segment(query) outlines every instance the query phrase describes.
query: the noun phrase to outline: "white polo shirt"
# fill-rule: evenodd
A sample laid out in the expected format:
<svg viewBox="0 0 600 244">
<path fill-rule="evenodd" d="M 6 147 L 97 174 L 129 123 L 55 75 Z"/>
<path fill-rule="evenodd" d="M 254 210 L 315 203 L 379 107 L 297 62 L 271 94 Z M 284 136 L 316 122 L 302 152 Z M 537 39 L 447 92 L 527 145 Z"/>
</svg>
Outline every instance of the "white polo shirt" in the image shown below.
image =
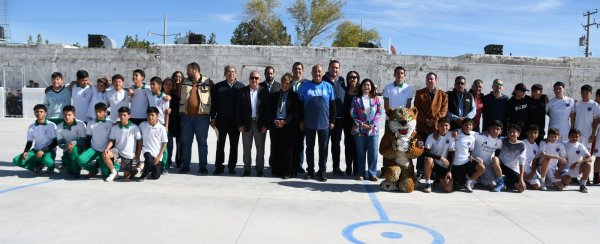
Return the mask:
<svg viewBox="0 0 600 244">
<path fill-rule="evenodd" d="M 91 148 L 99 152 L 103 152 L 106 148 L 109 140 L 110 132 L 114 123 L 111 119 L 106 119 L 102 121 L 94 120 L 87 125 L 86 134 L 92 137 L 91 144 Z"/>
<path fill-rule="evenodd" d="M 119 151 L 119 155 L 127 159 L 133 159 L 135 156 L 136 146 L 138 141 L 142 139 L 140 129 L 135 125 L 130 120 L 127 126 L 123 126 L 120 122 L 114 124 L 111 130 L 109 138 L 112 141 L 114 141 L 114 147 Z"/>
<path fill-rule="evenodd" d="M 568 134 L 570 127 L 570 115 L 574 110 L 574 103 L 575 103 L 573 99 L 565 96 L 563 99 L 558 99 L 555 97 L 550 100 L 546 107 L 546 109 L 549 115 L 549 121 L 548 128 L 555 128 L 559 129 L 560 135 L 559 140 L 564 142 L 568 141 Z"/>
<path fill-rule="evenodd" d="M 412 86 L 408 84 L 405 80 L 402 85 L 398 86 L 393 82 L 385 86 L 383 93 L 383 97 L 389 99 L 389 106 L 394 109 L 400 107 L 406 107 L 407 105 L 406 103 L 408 99 L 412 99 L 414 94 Z"/>
<path fill-rule="evenodd" d="M 425 144 L 425 148 L 427 148 L 428 149 L 430 153 L 446 158 L 447 158 L 447 156 L 448 150 L 451 144 L 455 140 L 452 137 L 451 133 L 446 133 L 446 135 L 442 136 L 440 134 L 437 140 L 434 138 L 434 134 L 430 134 L 427 138 Z M 441 161 L 434 158 L 434 162 L 443 167 L 444 167 Z"/>
<path fill-rule="evenodd" d="M 162 124 L 158 123 L 154 126 L 151 126 L 146 120 L 140 124 L 140 130 L 142 134 L 143 145 L 142 150 L 142 155 L 146 152 L 148 152 L 155 157 L 159 154 L 162 144 L 168 142 L 168 139 L 166 129 Z"/>
<path fill-rule="evenodd" d="M 474 133 L 472 132 L 468 135 L 464 134 L 460 129 L 458 137 L 455 141 L 454 148 L 455 146 L 455 152 L 453 161 L 453 165 L 458 166 L 466 164 L 469 160 L 470 153 L 469 152 L 474 150 L 475 140 Z"/>
<path fill-rule="evenodd" d="M 575 115 L 575 128 L 579 129 L 581 133 L 580 140 L 590 151 L 591 147 L 591 143 L 588 143 L 588 139 L 592 134 L 592 124 L 594 119 L 600 117 L 600 109 L 598 105 L 595 101 L 591 100 L 587 102 L 580 101 L 575 103 L 574 111 Z"/>
<path fill-rule="evenodd" d="M 542 140 L 539 145 L 540 149 L 540 153 L 544 153 L 551 156 L 565 157 L 566 156 L 566 152 L 563 143 L 559 141 L 552 143 L 547 142 L 547 140 Z M 550 159 L 549 166 L 549 168 L 553 168 L 557 167 L 558 161 L 557 159 Z"/>
<path fill-rule="evenodd" d="M 147 92 L 147 96 L 149 105 L 149 107 L 157 107 L 159 111 L 158 117 L 159 123 L 163 124 L 164 126 L 165 122 L 165 110 L 169 109 L 170 102 L 164 100 L 165 95 L 161 90 L 161 92 L 158 96 L 153 94 L 150 89 L 151 91 Z"/>
<path fill-rule="evenodd" d="M 142 87 L 139 88 L 134 85 L 129 89 L 132 89 L 134 94 L 130 101 L 131 118 L 138 119 L 143 119 L 147 118 L 146 111 L 149 106 L 148 99 L 148 94 L 150 91 L 149 87 L 144 83 L 143 83 Z"/>
<path fill-rule="evenodd" d="M 576 161 L 578 161 L 582 159 L 586 156 L 591 155 L 585 146 L 585 145 L 579 142 L 573 143 L 568 142 L 564 144 L 565 150 L 566 151 L 567 163 L 566 169 L 567 169 Z"/>
<path fill-rule="evenodd" d="M 488 133 L 483 133 L 471 132 L 474 136 L 476 140 L 473 152 L 473 156 L 480 158 L 484 161 L 485 165 L 491 165 L 491 160 L 494 155 L 496 150 L 500 149 L 502 146 L 502 141 L 499 137 L 493 138 Z"/>
<path fill-rule="evenodd" d="M 59 146 L 64 149 L 64 144 L 70 143 L 74 143 L 75 145 L 79 145 L 86 140 L 86 126 L 84 122 L 80 120 L 76 119 L 71 126 L 66 125 L 64 121 L 60 123 L 57 127 L 57 137 Z"/>
<path fill-rule="evenodd" d="M 118 116 L 118 110 L 122 107 L 128 107 L 129 109 L 130 103 L 130 99 L 128 91 L 126 89 L 122 89 L 119 91 L 113 90 L 109 91 L 107 96 L 108 98 L 108 104 L 110 111 L 110 119 L 116 122 L 120 121 L 119 117 Z"/>
<path fill-rule="evenodd" d="M 108 93 L 107 91 L 103 92 L 98 91 L 96 87 L 97 86 L 92 86 L 92 98 L 89 105 L 87 116 L 88 118 L 92 119 L 92 120 L 96 118 L 95 111 L 95 105 L 100 102 L 104 103 L 107 107 L 109 106 L 108 99 Z"/>
<path fill-rule="evenodd" d="M 93 96 L 93 92 L 91 86 L 81 87 L 76 83 L 72 88 L 72 100 L 71 104 L 75 107 L 76 111 L 75 112 L 76 118 L 82 121 L 87 122 L 91 120 L 87 115 L 91 100 Z"/>
<path fill-rule="evenodd" d="M 539 157 L 540 149 L 536 142 L 532 143 L 534 144 L 529 143 L 526 139 L 522 142 L 525 144 L 526 150 L 526 157 L 524 167 L 524 172 L 528 174 L 529 173 L 531 172 L 532 164 L 533 160 L 538 157 Z"/>
<path fill-rule="evenodd" d="M 33 124 L 29 125 L 27 132 L 27 141 L 34 141 L 34 145 L 33 149 L 40 150 L 45 147 L 49 146 L 53 140 L 57 138 L 56 129 L 56 125 L 52 122 L 48 120 L 41 124 L 38 124 L 37 119 Z"/>
</svg>

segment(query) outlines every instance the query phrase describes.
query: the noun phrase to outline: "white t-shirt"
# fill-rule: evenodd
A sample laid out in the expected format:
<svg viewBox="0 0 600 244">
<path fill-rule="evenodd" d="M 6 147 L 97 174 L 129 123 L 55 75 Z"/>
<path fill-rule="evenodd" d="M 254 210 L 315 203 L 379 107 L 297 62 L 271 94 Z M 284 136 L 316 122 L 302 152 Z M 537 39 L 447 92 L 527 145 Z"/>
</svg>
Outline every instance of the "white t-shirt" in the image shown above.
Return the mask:
<svg viewBox="0 0 600 244">
<path fill-rule="evenodd" d="M 87 116 L 89 118 L 92 120 L 96 118 L 95 111 L 95 105 L 100 102 L 104 103 L 107 107 L 109 106 L 108 99 L 108 94 L 105 90 L 105 92 L 99 92 L 96 87 L 97 86 L 93 86 L 92 89 L 92 98 L 89 105 Z"/>
<path fill-rule="evenodd" d="M 412 86 L 408 84 L 405 80 L 401 86 L 396 86 L 394 82 L 391 83 L 385 86 L 383 93 L 383 97 L 389 99 L 389 106 L 394 109 L 400 107 L 407 107 L 406 101 L 413 98 L 413 90 Z"/>
<path fill-rule="evenodd" d="M 133 90 L 134 94 L 130 101 L 131 118 L 138 119 L 146 119 L 146 111 L 149 106 L 148 97 L 147 93 L 151 93 L 149 88 L 144 82 L 142 86 L 143 87 L 139 88 L 134 85 L 129 88 Z"/>
<path fill-rule="evenodd" d="M 549 121 L 548 128 L 555 128 L 559 129 L 560 135 L 559 140 L 564 142 L 568 141 L 568 134 L 570 127 L 570 115 L 574 110 L 574 103 L 575 103 L 573 99 L 565 96 L 563 99 L 551 98 L 546 108 L 549 115 Z"/>
<path fill-rule="evenodd" d="M 540 153 L 544 153 L 550 156 L 554 156 L 563 157 L 563 159 L 566 155 L 564 144 L 560 142 L 550 143 L 546 141 L 548 140 L 542 140 L 539 147 L 540 149 Z M 557 159 L 550 159 L 549 166 L 551 168 L 553 168 L 557 167 L 558 161 Z"/>
<path fill-rule="evenodd" d="M 482 159 L 486 165 L 490 165 L 492 157 L 493 157 L 496 150 L 502 148 L 502 141 L 499 137 L 493 138 L 487 133 L 480 133 L 472 132 L 475 138 L 475 144 L 473 152 L 473 157 L 477 157 Z"/>
<path fill-rule="evenodd" d="M 159 111 L 158 117 L 159 123 L 163 124 L 164 126 L 165 122 L 165 110 L 169 109 L 170 102 L 164 100 L 165 94 L 161 92 L 157 97 L 155 94 L 154 96 L 150 90 L 147 94 L 148 99 L 149 107 L 157 107 Z"/>
<path fill-rule="evenodd" d="M 530 172 L 532 167 L 532 163 L 535 158 L 539 157 L 540 150 L 539 146 L 534 141 L 533 145 L 526 140 L 522 141 L 524 142 L 526 149 L 526 157 L 524 167 L 524 172 L 528 173 Z"/>
<path fill-rule="evenodd" d="M 526 145 L 522 141 L 518 141 L 514 143 L 510 142 L 508 138 L 502 140 L 503 144 L 498 157 L 501 163 L 515 172 L 520 173 L 519 165 L 524 165 L 526 160 Z"/>
<path fill-rule="evenodd" d="M 119 155 L 127 159 L 133 159 L 135 156 L 137 141 L 142 139 L 140 129 L 135 125 L 130 120 L 128 126 L 122 126 L 121 123 L 116 123 L 111 130 L 109 138 L 114 142 L 114 147 L 119 151 Z"/>
<path fill-rule="evenodd" d="M 585 146 L 585 145 L 579 142 L 573 143 L 568 142 L 564 144 L 565 150 L 566 151 L 567 163 L 566 169 L 567 169 L 576 161 L 578 161 L 582 159 L 586 156 L 591 155 Z"/>
<path fill-rule="evenodd" d="M 434 138 L 434 134 L 430 134 L 427 138 L 425 144 L 425 148 L 427 148 L 428 149 L 430 153 L 446 158 L 447 158 L 448 149 L 453 142 L 455 140 L 452 137 L 451 133 L 445 133 L 447 134 L 443 136 L 441 135 L 440 134 L 437 140 Z M 435 158 L 434 162 L 443 167 L 444 167 L 441 161 L 436 159 Z"/>
<path fill-rule="evenodd" d="M 53 140 L 57 138 L 56 129 L 56 125 L 52 122 L 47 120 L 42 124 L 38 124 L 37 121 L 30 125 L 29 126 L 27 132 L 27 141 L 34 141 L 34 145 L 33 149 L 40 150 L 45 147 L 49 146 Z"/>
<path fill-rule="evenodd" d="M 79 145 L 79 143 L 84 142 L 86 138 L 86 126 L 84 122 L 76 119 L 70 127 L 66 125 L 64 121 L 57 126 L 57 137 L 59 145 L 73 142 L 75 145 Z"/>
<path fill-rule="evenodd" d="M 86 134 L 92 137 L 91 144 L 91 148 L 99 152 L 103 152 L 106 149 L 109 139 L 110 132 L 114 123 L 111 119 L 105 119 L 104 121 L 100 121 L 94 120 L 90 122 L 86 129 Z"/>
<path fill-rule="evenodd" d="M 580 141 L 589 149 L 591 149 L 591 143 L 588 143 L 588 139 L 592 134 L 592 124 L 594 119 L 600 117 L 600 108 L 595 101 L 591 100 L 587 102 L 580 101 L 575 103 L 574 113 L 576 114 L 575 119 L 575 128 L 579 129 L 581 133 L 580 137 Z"/>
<path fill-rule="evenodd" d="M 474 134 L 472 131 L 468 136 L 461 131 L 460 130 L 458 137 L 454 142 L 455 152 L 453 161 L 453 165 L 458 166 L 466 164 L 469 160 L 470 153 L 469 152 L 474 150 L 475 140 Z"/>
<path fill-rule="evenodd" d="M 91 100 L 93 96 L 93 92 L 91 86 L 87 86 L 83 88 L 76 84 L 72 88 L 72 100 L 71 105 L 72 103 L 76 110 L 75 112 L 76 118 L 82 121 L 87 122 L 91 120 L 87 115 Z"/>
<path fill-rule="evenodd" d="M 147 152 L 148 152 L 155 157 L 159 154 L 162 144 L 168 142 L 168 139 L 166 129 L 162 124 L 158 123 L 154 126 L 151 126 L 146 120 L 140 124 L 140 130 L 142 134 L 143 145 L 142 150 L 142 155 Z"/>
<path fill-rule="evenodd" d="M 121 89 L 121 91 L 112 90 L 108 92 L 107 93 L 108 104 L 110 111 L 110 119 L 116 122 L 120 121 L 120 120 L 118 116 L 118 110 L 122 107 L 129 107 L 130 105 L 130 99 L 128 91 L 125 89 Z"/>
</svg>

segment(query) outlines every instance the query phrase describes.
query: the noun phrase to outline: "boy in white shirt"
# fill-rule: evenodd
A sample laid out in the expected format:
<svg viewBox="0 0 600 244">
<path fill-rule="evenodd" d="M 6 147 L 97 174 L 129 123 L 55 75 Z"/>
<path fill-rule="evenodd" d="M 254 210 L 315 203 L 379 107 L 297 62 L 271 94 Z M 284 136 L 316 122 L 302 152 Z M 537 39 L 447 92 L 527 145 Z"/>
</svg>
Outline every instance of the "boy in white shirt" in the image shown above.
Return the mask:
<svg viewBox="0 0 600 244">
<path fill-rule="evenodd" d="M 158 121 L 168 129 L 169 127 L 169 115 L 171 111 L 169 107 L 170 105 L 170 95 L 162 93 L 162 86 L 163 82 L 160 77 L 153 77 L 150 81 L 150 92 L 147 93 L 149 103 L 149 107 L 155 107 L 159 109 Z M 163 174 L 168 174 L 167 167 L 167 163 L 170 152 L 167 150 L 163 155 L 163 157 L 161 161 L 162 171 Z"/>
<path fill-rule="evenodd" d="M 558 141 L 560 134 L 559 130 L 555 128 L 549 128 L 547 138 L 540 143 L 540 168 L 541 190 L 547 190 L 547 185 L 553 185 L 556 183 L 560 183 L 560 179 L 551 173 L 547 179 L 547 176 L 550 170 L 548 169 L 553 169 L 557 168 L 559 163 L 562 164 L 566 164 L 566 154 L 563 142 Z"/>
<path fill-rule="evenodd" d="M 80 70 L 76 72 L 77 81 L 70 84 L 70 88 L 72 89 L 72 99 L 71 104 L 73 104 L 76 110 L 76 118 L 77 118 L 86 123 L 92 119 L 87 117 L 88 108 L 89 108 L 91 100 L 93 96 L 93 92 L 91 86 L 87 83 L 89 83 L 89 76 L 88 71 Z"/>
<path fill-rule="evenodd" d="M 84 122 L 75 118 L 75 107 L 71 105 L 67 105 L 62 109 L 64 121 L 57 125 L 57 132 L 58 146 L 63 150 L 62 163 L 66 168 L 68 174 L 76 178 L 80 178 L 80 173 L 81 167 L 77 164 L 76 160 L 83 151 L 86 138 L 86 126 Z"/>
<path fill-rule="evenodd" d="M 540 176 L 537 170 L 537 166 L 539 163 L 539 159 L 540 149 L 536 142 L 539 135 L 539 128 L 536 124 L 531 124 L 526 131 L 527 135 L 527 140 L 523 141 L 526 147 L 526 158 L 524 166 L 524 179 L 525 183 L 531 187 L 532 189 L 536 190 L 541 189 Z"/>
<path fill-rule="evenodd" d="M 496 186 L 491 190 L 494 192 L 498 192 L 507 188 L 507 186 L 511 189 L 515 189 L 520 193 L 524 192 L 526 187 L 524 180 L 524 166 L 526 159 L 526 146 L 522 141 L 518 140 L 521 130 L 520 126 L 516 124 L 510 124 L 507 129 L 507 138 L 502 139 L 502 146 L 498 158 L 500 162 L 501 172 L 500 172 L 502 176 L 497 179 Z"/>
<path fill-rule="evenodd" d="M 573 178 L 581 178 L 579 182 L 580 186 L 579 191 L 583 193 L 589 193 L 586 185 L 591 169 L 591 156 L 585 145 L 579 142 L 581 132 L 577 129 L 574 128 L 569 131 L 568 138 L 569 136 L 569 142 L 565 144 L 565 148 L 567 157 L 567 164 L 559 164 L 557 171 L 560 175 L 561 182 L 557 187 L 560 191 L 570 184 Z"/>
<path fill-rule="evenodd" d="M 483 173 L 485 169 L 483 162 L 483 160 L 475 158 L 471 155 L 475 144 L 475 138 L 472 132 L 473 124 L 473 120 L 469 118 L 465 118 L 461 123 L 461 129 L 459 132 L 454 144 L 451 148 L 451 150 L 455 148 L 454 157 L 452 161 L 451 172 L 455 187 L 456 186 L 464 186 L 465 191 L 471 193 L 473 190 L 474 184 Z"/>
<path fill-rule="evenodd" d="M 36 174 L 40 172 L 44 166 L 48 167 L 46 173 L 50 174 L 54 172 L 55 148 L 57 144 L 56 133 L 56 125 L 52 122 L 46 119 L 47 111 L 47 107 L 42 104 L 36 104 L 33 109 L 36 119 L 35 123 L 31 124 L 28 128 L 27 133 L 27 142 L 23 152 L 13 158 L 13 165 L 24 168 L 35 172 Z"/>
<path fill-rule="evenodd" d="M 145 78 L 145 73 L 142 69 L 137 69 L 133 71 L 133 76 L 132 78 L 134 83 L 128 91 L 131 98 L 130 102 L 131 116 L 131 121 L 135 124 L 139 126 L 141 122 L 146 121 L 146 115 L 145 111 L 149 106 L 147 94 L 150 92 L 149 88 L 143 81 Z"/>
<path fill-rule="evenodd" d="M 99 78 L 97 81 L 96 86 L 92 86 L 92 98 L 88 109 L 87 116 L 91 120 L 92 120 L 96 119 L 94 106 L 98 103 L 102 102 L 103 103 L 109 105 L 108 100 L 107 92 L 107 88 L 109 88 L 110 84 L 108 80 L 105 78 Z"/>
<path fill-rule="evenodd" d="M 502 175 L 499 161 L 495 154 L 502 146 L 502 139 L 498 137 L 502 132 L 503 125 L 501 121 L 495 120 L 488 125 L 487 131 L 479 134 L 477 132 L 473 132 L 476 140 L 473 152 L 473 156 L 478 160 L 483 161 L 485 168 L 483 175 L 478 180 L 478 182 L 486 186 L 491 190 L 495 187 L 497 179 L 501 177 Z"/>
<path fill-rule="evenodd" d="M 451 192 L 453 184 L 451 172 L 449 169 L 451 164 L 450 160 L 453 156 L 453 154 L 449 154 L 449 147 L 453 144 L 454 140 L 451 133 L 447 133 L 450 129 L 450 124 L 446 117 L 443 117 L 438 120 L 438 130 L 428 136 L 425 143 L 424 176 L 426 183 L 423 191 L 427 193 L 431 192 L 431 182 L 430 178 L 433 171 L 442 188 L 446 192 Z"/>
<path fill-rule="evenodd" d="M 569 119 L 574 107 L 575 102 L 572 98 L 565 96 L 565 83 L 558 81 L 553 86 L 555 97 L 551 98 L 549 102 L 546 106 L 546 111 L 549 117 L 548 128 L 554 128 L 558 129 L 561 134 L 560 135 L 559 141 L 564 142 L 568 142 L 568 132 L 571 127 L 571 124 Z"/>
<path fill-rule="evenodd" d="M 142 138 L 143 144 L 141 153 L 144 157 L 144 165 L 142 174 L 138 179 L 138 181 L 144 181 L 147 177 L 151 177 L 153 179 L 159 179 L 162 172 L 161 162 L 168 140 L 166 129 L 163 125 L 158 122 L 158 116 L 159 112 L 157 107 L 151 107 L 147 109 L 147 121 L 142 122 L 140 125 L 140 129 L 142 133 Z"/>
<path fill-rule="evenodd" d="M 592 137 L 596 138 L 592 149 L 591 152 L 595 158 L 594 164 L 593 183 L 594 185 L 599 184 L 600 184 L 600 148 L 599 150 L 600 144 L 600 136 L 598 136 L 598 131 L 599 129 L 596 130 L 592 132 L 594 132 L 592 136 Z M 596 91 L 595 98 L 595 102 L 599 104 L 600 104 L 600 89 L 597 89 Z"/>
<path fill-rule="evenodd" d="M 119 114 L 118 110 L 122 107 L 128 107 L 129 109 L 130 104 L 130 100 L 129 93 L 128 89 L 123 89 L 124 78 L 121 74 L 117 74 L 111 77 L 113 87 L 114 89 L 107 92 L 107 96 L 108 104 L 110 111 L 110 119 L 116 122 L 120 121 L 119 120 Z"/>
<path fill-rule="evenodd" d="M 141 133 L 138 127 L 129 120 L 130 114 L 130 109 L 127 107 L 122 107 L 118 110 L 119 122 L 114 124 L 111 130 L 108 143 L 102 157 L 107 167 L 111 172 L 105 181 L 113 181 L 117 175 L 117 173 L 113 166 L 113 160 L 121 159 L 120 165 L 124 173 L 124 179 L 128 180 L 138 172 L 133 167 L 133 161 L 139 162 L 139 156 L 142 148 L 141 137 Z"/>
<path fill-rule="evenodd" d="M 107 167 L 102 159 L 102 155 L 108 143 L 110 132 L 114 123 L 112 120 L 106 118 L 107 105 L 103 103 L 99 103 L 95 105 L 96 119 L 90 122 L 89 123 L 86 130 L 87 138 L 86 144 L 91 146 L 81 154 L 76 160 L 78 164 L 89 172 L 87 177 L 90 178 L 94 176 L 98 173 L 98 167 L 100 167 L 103 179 L 104 178 L 108 177 L 111 172 Z M 119 170 L 119 164 L 114 165 L 115 171 Z M 95 159 L 96 164 L 92 163 Z"/>
<path fill-rule="evenodd" d="M 592 92 L 592 87 L 586 84 L 581 87 L 581 96 L 582 100 L 576 102 L 573 112 L 571 116 L 571 124 L 575 126 L 572 127 L 579 129 L 581 133 L 580 137 L 580 141 L 590 152 L 593 141 L 595 140 L 595 132 L 600 121 L 600 108 L 596 102 L 590 99 Z"/>
</svg>

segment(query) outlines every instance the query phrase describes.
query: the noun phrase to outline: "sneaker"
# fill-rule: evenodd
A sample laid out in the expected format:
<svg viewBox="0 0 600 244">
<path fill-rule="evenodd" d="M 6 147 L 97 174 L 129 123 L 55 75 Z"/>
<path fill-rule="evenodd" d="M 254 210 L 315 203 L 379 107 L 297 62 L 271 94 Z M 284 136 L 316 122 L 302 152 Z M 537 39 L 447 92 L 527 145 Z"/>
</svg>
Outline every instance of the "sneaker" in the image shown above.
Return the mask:
<svg viewBox="0 0 600 244">
<path fill-rule="evenodd" d="M 333 170 L 333 174 L 337 176 L 343 176 L 346 174 L 339 168 L 337 168 Z"/>
<path fill-rule="evenodd" d="M 319 173 L 318 174 L 318 178 L 317 180 L 321 182 L 325 182 L 327 181 L 327 177 L 325 172 L 321 172 Z"/>
<path fill-rule="evenodd" d="M 540 190 L 543 191 L 547 191 L 547 187 L 545 183 L 541 183 L 541 187 Z"/>
<path fill-rule="evenodd" d="M 108 182 L 113 182 L 115 178 L 117 175 L 117 171 L 115 170 L 116 171 L 112 171 L 109 175 L 109 176 L 105 178 L 105 181 Z"/>
<path fill-rule="evenodd" d="M 37 165 L 39 166 L 35 167 L 34 172 L 34 174 L 39 174 L 41 173 L 43 169 L 43 165 Z"/>
<path fill-rule="evenodd" d="M 303 178 L 305 180 L 313 179 L 314 177 L 314 173 L 310 172 L 307 172 Z"/>
<path fill-rule="evenodd" d="M 588 190 L 586 186 L 585 185 L 581 185 L 579 189 L 580 192 L 583 193 L 588 193 Z"/>
<path fill-rule="evenodd" d="M 464 186 L 466 192 L 471 193 L 473 192 L 473 188 L 474 182 L 470 179 L 469 178 Z"/>
<path fill-rule="evenodd" d="M 369 176 L 368 179 L 370 181 L 374 181 L 375 182 L 379 180 L 378 177 L 374 176 Z"/>
<path fill-rule="evenodd" d="M 198 172 L 200 174 L 204 175 L 208 174 L 208 172 L 207 168 L 203 167 L 199 169 Z"/>
<path fill-rule="evenodd" d="M 167 169 L 162 169 L 161 175 L 168 175 L 169 173 Z"/>
<path fill-rule="evenodd" d="M 430 193 L 432 189 L 431 184 L 427 183 L 424 188 L 423 192 L 426 193 Z"/>
<path fill-rule="evenodd" d="M 352 175 L 352 169 L 351 168 L 347 166 L 345 173 L 347 177 L 348 176 Z"/>
<path fill-rule="evenodd" d="M 142 182 L 146 180 L 146 176 L 142 176 L 140 177 L 139 177 L 135 180 L 138 182 Z"/>
<path fill-rule="evenodd" d="M 56 173 L 60 173 L 60 172 L 57 168 L 51 167 L 50 167 L 46 169 L 45 172 L 46 175 L 50 175 Z"/>
<path fill-rule="evenodd" d="M 362 181 L 365 179 L 361 176 L 357 176 L 354 178 L 358 181 Z"/>
<path fill-rule="evenodd" d="M 502 177 L 497 180 L 496 185 L 491 191 L 494 192 L 499 192 L 505 189 L 506 189 L 505 183 L 504 182 L 504 178 Z"/>
</svg>

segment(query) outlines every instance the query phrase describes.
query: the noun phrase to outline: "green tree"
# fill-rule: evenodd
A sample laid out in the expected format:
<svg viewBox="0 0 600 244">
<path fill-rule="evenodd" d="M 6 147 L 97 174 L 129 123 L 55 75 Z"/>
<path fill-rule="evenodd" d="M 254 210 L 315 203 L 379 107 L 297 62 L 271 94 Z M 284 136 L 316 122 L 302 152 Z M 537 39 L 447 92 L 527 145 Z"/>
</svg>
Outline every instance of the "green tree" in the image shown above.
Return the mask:
<svg viewBox="0 0 600 244">
<path fill-rule="evenodd" d="M 349 21 L 344 21 L 337 26 L 336 31 L 334 35 L 334 40 L 332 46 L 337 47 L 357 47 L 359 42 L 370 42 L 376 45 L 376 46 L 380 46 L 380 35 L 376 29 L 363 30 L 360 25 L 353 23 Z"/>
<path fill-rule="evenodd" d="M 128 35 L 126 35 L 122 48 L 147 48 L 152 44 L 154 44 L 146 40 L 139 40 L 137 33 L 134 38 Z"/>
<path fill-rule="evenodd" d="M 265 26 L 264 22 L 254 19 L 248 22 L 244 22 L 240 23 L 234 31 L 233 35 L 231 39 L 231 44 L 236 45 L 277 45 L 281 46 L 286 45 L 291 45 L 291 36 L 287 33 L 287 29 L 283 24 L 281 20 L 277 20 L 276 31 L 272 32 L 267 31 L 269 27 Z"/>
<path fill-rule="evenodd" d="M 215 33 L 211 33 L 208 41 L 207 44 L 217 44 L 216 39 L 216 35 Z"/>
<path fill-rule="evenodd" d="M 287 9 L 295 23 L 295 27 L 297 43 L 302 46 L 308 46 L 315 43 L 320 42 L 330 36 L 329 32 L 336 22 L 343 18 L 342 9 L 346 2 L 339 0 L 310 0 L 310 9 L 308 9 L 308 0 L 296 0 L 294 4 Z"/>
<path fill-rule="evenodd" d="M 33 39 L 31 35 L 30 34 L 27 42 L 28 45 L 33 45 L 34 44 Z"/>
<path fill-rule="evenodd" d="M 43 40 L 41 34 L 38 33 L 36 43 L 36 45 L 40 45 L 43 44 Z"/>
</svg>

